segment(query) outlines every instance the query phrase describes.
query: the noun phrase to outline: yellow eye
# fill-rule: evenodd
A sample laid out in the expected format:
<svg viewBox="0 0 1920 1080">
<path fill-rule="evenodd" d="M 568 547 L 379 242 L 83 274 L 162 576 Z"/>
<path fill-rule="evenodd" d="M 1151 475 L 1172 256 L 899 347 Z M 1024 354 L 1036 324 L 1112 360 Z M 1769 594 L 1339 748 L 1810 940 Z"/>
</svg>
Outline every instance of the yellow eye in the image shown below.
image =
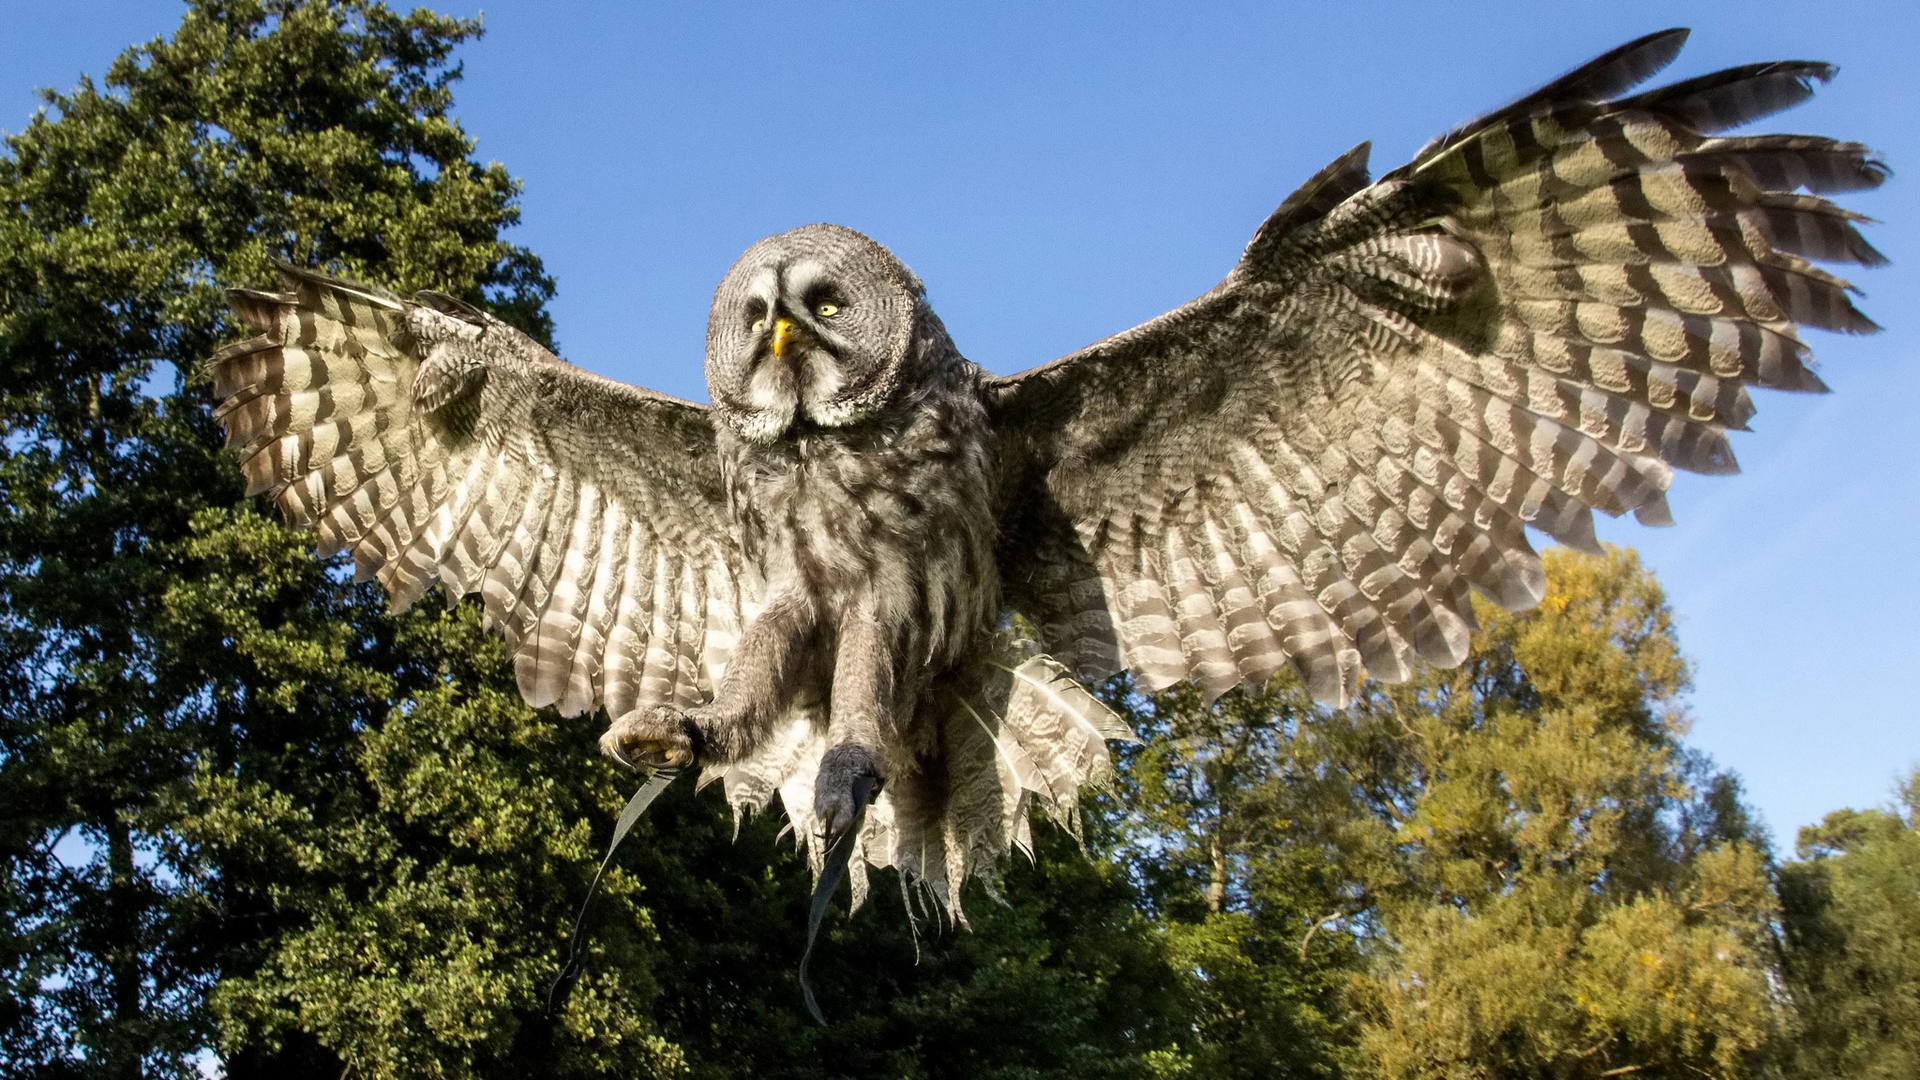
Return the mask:
<svg viewBox="0 0 1920 1080">
<path fill-rule="evenodd" d="M 768 324 L 766 317 L 761 317 L 752 322 L 750 328 L 750 332 L 757 334 L 763 332 L 766 328 Z"/>
<path fill-rule="evenodd" d="M 816 315 L 822 318 L 834 318 L 839 312 L 839 306 L 830 302 L 824 302 L 817 305 L 814 310 Z"/>
</svg>

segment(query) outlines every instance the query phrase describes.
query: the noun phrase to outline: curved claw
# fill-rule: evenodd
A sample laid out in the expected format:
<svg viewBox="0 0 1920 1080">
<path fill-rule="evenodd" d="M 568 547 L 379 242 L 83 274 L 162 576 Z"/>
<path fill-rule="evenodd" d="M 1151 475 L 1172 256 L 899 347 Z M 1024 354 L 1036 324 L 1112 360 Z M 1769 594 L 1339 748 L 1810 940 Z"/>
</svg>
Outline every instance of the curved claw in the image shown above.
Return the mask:
<svg viewBox="0 0 1920 1080">
<path fill-rule="evenodd" d="M 687 713 L 669 706 L 656 706 L 649 709 L 637 710 L 615 720 L 599 740 L 602 752 L 628 766 L 644 765 L 653 768 L 686 769 L 695 765 L 705 744 L 704 733 Z"/>
</svg>

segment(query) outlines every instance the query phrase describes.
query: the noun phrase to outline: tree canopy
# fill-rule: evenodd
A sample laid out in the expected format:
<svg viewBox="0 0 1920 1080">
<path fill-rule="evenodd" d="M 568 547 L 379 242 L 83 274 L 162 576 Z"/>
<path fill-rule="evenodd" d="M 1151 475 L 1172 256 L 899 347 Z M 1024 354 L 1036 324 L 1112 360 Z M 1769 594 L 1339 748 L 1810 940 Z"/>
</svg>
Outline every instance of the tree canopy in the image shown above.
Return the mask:
<svg viewBox="0 0 1920 1080">
<path fill-rule="evenodd" d="M 243 988 L 286 961 L 328 895 L 399 904 L 395 892 L 451 889 L 413 867 L 455 872 L 444 857 L 421 858 L 377 822 L 380 768 L 399 769 L 361 741 L 391 716 L 445 709 L 450 678 L 488 656 L 460 617 L 394 619 L 247 502 L 218 447 L 199 364 L 232 337 L 221 288 L 268 281 L 272 255 L 408 285 L 434 284 L 488 304 L 540 335 L 550 286 L 533 255 L 497 239 L 515 219 L 515 184 L 502 167 L 470 161 L 471 144 L 449 115 L 452 49 L 479 26 L 422 11 L 402 17 L 377 4 L 199 3 L 174 36 L 124 53 L 104 80 L 49 99 L 0 160 L 0 397 L 8 432 L 0 456 L 0 591 L 7 660 L 0 745 L 5 809 L 8 999 L 0 1033 L 8 1059 L 54 1072 L 182 1074 L 199 1047 L 278 1028 Z M 547 807 L 566 821 L 538 835 L 571 868 L 588 848 L 580 807 L 614 795 L 603 779 L 566 784 L 570 747 L 552 754 L 555 774 L 520 756 L 512 768 L 565 792 L 550 799 L 497 775 L 485 803 Z M 285 876 L 322 854 L 352 872 L 295 896 Z M 518 704 L 474 684 L 457 705 L 478 713 Z M 563 904 L 562 885 L 521 877 Z M 562 742 L 565 732 L 541 724 L 539 742 Z M 488 734 L 513 740 L 512 725 L 494 724 Z"/>
<path fill-rule="evenodd" d="M 1784 912 L 1787 982 L 1802 1013 L 1802 1034 L 1788 1047 L 1788 1070 L 1796 1075 L 1895 1078 L 1920 1074 L 1920 830 L 1920 770 L 1914 770 L 1897 789 L 1897 803 L 1889 809 L 1835 810 L 1821 824 L 1800 829 L 1796 860 L 1780 868 L 1780 889 Z"/>
<path fill-rule="evenodd" d="M 1268 1040 L 1319 1045 L 1325 1055 L 1303 1073 L 1357 1072 L 1390 1077 L 1680 1075 L 1739 1076 L 1781 1022 L 1769 991 L 1773 907 L 1765 850 L 1740 808 L 1734 783 L 1683 750 L 1686 675 L 1661 590 L 1628 551 L 1588 558 L 1557 549 L 1548 553 L 1549 590 L 1538 610 L 1513 615 L 1483 603 L 1467 664 L 1396 686 L 1374 685 L 1346 712 L 1317 709 L 1298 685 L 1279 682 L 1263 696 L 1232 694 L 1207 711 L 1178 689 L 1145 706 L 1151 738 L 1129 769 L 1136 874 L 1154 885 L 1204 987 L 1207 1053 L 1227 1057 L 1204 1071 L 1253 1074 L 1272 1069 Z"/>
</svg>

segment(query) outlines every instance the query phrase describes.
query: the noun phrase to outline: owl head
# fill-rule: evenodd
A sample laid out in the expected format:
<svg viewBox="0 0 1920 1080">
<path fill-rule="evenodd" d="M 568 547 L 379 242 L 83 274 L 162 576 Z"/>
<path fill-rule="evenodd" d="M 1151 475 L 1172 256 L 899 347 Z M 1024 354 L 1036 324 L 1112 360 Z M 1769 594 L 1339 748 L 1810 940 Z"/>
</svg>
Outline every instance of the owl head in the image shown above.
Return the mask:
<svg viewBox="0 0 1920 1080">
<path fill-rule="evenodd" d="M 918 330 L 930 322 L 920 281 L 885 248 L 854 230 L 831 224 L 811 224 L 758 241 L 743 253 L 718 286 L 709 319 L 705 370 L 714 410 L 720 421 L 750 441 L 767 445 L 801 424 L 835 429 L 860 423 L 896 400 L 911 377 Z"/>
</svg>

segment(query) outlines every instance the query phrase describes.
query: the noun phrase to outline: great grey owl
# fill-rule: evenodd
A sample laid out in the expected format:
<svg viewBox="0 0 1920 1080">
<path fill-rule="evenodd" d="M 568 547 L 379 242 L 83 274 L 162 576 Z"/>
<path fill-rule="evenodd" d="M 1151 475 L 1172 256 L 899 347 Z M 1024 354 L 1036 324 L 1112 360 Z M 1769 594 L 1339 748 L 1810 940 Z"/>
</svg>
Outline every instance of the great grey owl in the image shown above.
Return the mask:
<svg viewBox="0 0 1920 1080">
<path fill-rule="evenodd" d="M 1211 697 L 1291 667 L 1323 702 L 1347 703 L 1363 675 L 1390 681 L 1465 657 L 1475 589 L 1509 609 L 1537 603 L 1545 582 L 1526 527 L 1580 549 L 1595 546 L 1590 509 L 1664 524 L 1671 469 L 1734 471 L 1726 433 L 1750 419 L 1749 385 L 1818 392 L 1798 326 L 1869 332 L 1844 283 L 1808 261 L 1882 262 L 1826 193 L 1876 186 L 1887 172 L 1861 145 L 1814 137 L 1715 134 L 1802 101 L 1832 69 L 1803 61 L 1746 66 L 1627 96 L 1680 50 L 1684 30 L 1633 41 L 1423 148 L 1411 162 L 1369 183 L 1365 144 L 1334 161 L 1278 206 L 1216 288 L 1165 315 L 1022 374 L 994 378 L 963 358 L 907 268 L 874 241 L 839 225 L 810 225 L 755 243 L 718 285 L 705 349 L 710 408 L 620 384 L 568 365 L 497 319 L 437 293 L 408 299 L 285 266 L 285 292 L 233 292 L 237 311 L 264 332 L 212 358 L 221 416 L 250 484 L 409 605 L 438 578 L 451 598 L 475 591 L 510 644 L 525 699 L 572 715 L 602 707 L 612 721 L 601 747 L 622 760 L 705 766 L 743 813 L 778 795 L 818 866 L 821 838 L 866 821 L 853 840 L 866 863 L 897 866 L 957 911 L 960 884 L 1027 839 L 1027 807 L 1037 798 L 1070 822 L 1076 792 L 1108 768 L 1105 740 L 1128 735 L 1081 686 L 1127 669 L 1147 691 L 1191 678 Z M 863 820 L 855 792 L 882 790 Z"/>
</svg>

